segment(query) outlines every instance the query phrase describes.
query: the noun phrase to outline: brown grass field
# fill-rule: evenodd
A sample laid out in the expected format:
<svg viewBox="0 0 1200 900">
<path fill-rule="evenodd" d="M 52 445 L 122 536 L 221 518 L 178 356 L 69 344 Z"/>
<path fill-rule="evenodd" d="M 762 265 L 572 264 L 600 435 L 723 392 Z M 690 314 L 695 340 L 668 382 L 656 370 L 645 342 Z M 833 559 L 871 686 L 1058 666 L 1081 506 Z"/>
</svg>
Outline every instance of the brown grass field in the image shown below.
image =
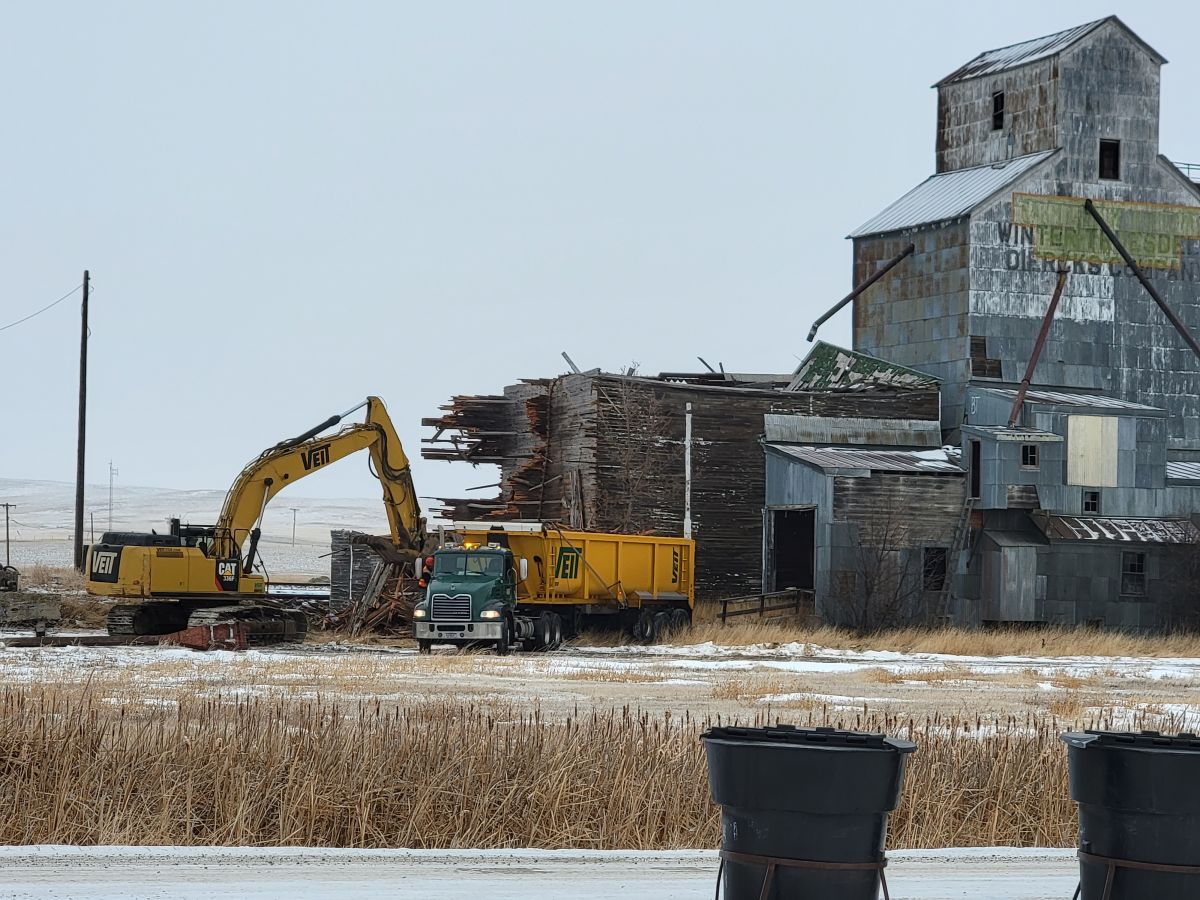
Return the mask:
<svg viewBox="0 0 1200 900">
<path fill-rule="evenodd" d="M 717 814 L 709 801 L 701 732 L 707 722 L 616 711 L 579 714 L 558 722 L 545 722 L 536 711 L 487 712 L 470 705 L 431 704 L 392 709 L 366 702 L 353 708 L 288 700 L 185 701 L 174 707 L 126 709 L 78 692 L 33 688 L 0 695 L 0 843 L 476 848 L 522 847 L 659 849 L 715 846 L 719 840 Z M 834 723 L 912 738 L 920 747 L 910 760 L 902 804 L 892 818 L 890 844 L 895 847 L 986 846 L 1069 846 L 1075 838 L 1075 813 L 1066 793 L 1066 754 L 1057 737 L 1063 726 L 1050 718 L 990 723 L 940 719 L 906 720 L 867 713 Z M 828 721 L 816 712 L 809 723 Z"/>
<path fill-rule="evenodd" d="M 411 642 L 388 636 L 347 644 L 342 635 L 322 634 L 311 647 L 231 655 L 160 651 L 155 648 L 0 650 L 0 789 L 0 844 L 142 844 L 357 847 L 666 849 L 718 845 L 717 811 L 710 805 L 700 731 L 713 722 L 828 724 L 914 739 L 901 806 L 891 819 L 891 847 L 994 846 L 1073 846 L 1077 816 L 1066 792 L 1066 752 L 1057 735 L 1080 726 L 1183 730 L 1196 685 L 1189 668 L 1167 663 L 1168 676 L 1148 677 L 1138 660 L 1077 666 L 1050 657 L 1200 658 L 1200 635 L 1144 637 L 1085 630 L 899 630 L 864 637 L 828 627 L 743 622 L 698 624 L 673 640 L 683 646 L 710 642 L 749 651 L 726 668 L 679 667 L 680 657 L 637 656 L 606 650 L 495 657 L 486 653 L 396 653 Z M 820 648 L 1023 658 L 998 668 L 955 659 L 923 664 L 860 662 L 856 669 L 772 669 L 774 660 L 803 660 Z M 49 572 L 34 576 L 72 602 L 72 620 L 91 623 L 104 608 Z M 612 636 L 586 635 L 578 643 L 612 647 Z"/>
</svg>

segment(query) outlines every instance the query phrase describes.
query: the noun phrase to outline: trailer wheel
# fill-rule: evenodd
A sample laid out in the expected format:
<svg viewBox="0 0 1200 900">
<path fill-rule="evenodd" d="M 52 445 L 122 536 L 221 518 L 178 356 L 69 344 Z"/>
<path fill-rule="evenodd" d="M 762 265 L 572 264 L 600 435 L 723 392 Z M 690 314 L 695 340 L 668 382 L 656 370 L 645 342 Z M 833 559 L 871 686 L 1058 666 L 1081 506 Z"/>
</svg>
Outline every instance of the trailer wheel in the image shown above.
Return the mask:
<svg viewBox="0 0 1200 900">
<path fill-rule="evenodd" d="M 495 654 L 498 656 L 503 656 L 508 654 L 510 646 L 510 630 L 508 620 L 501 620 L 501 633 L 500 637 L 495 644 Z"/>
<path fill-rule="evenodd" d="M 632 633 L 634 639 L 639 642 L 644 643 L 653 643 L 657 635 L 655 629 L 654 615 L 649 609 L 643 608 L 640 613 L 633 626 Z"/>
<path fill-rule="evenodd" d="M 661 636 L 664 624 L 663 618 L 658 614 L 646 610 L 644 619 L 641 622 L 643 633 L 643 641 L 647 644 L 654 644 L 658 642 Z"/>
<path fill-rule="evenodd" d="M 654 639 L 655 643 L 668 639 L 672 636 L 675 630 L 671 614 L 672 610 L 659 610 L 654 616 L 654 628 L 655 632 Z"/>
<path fill-rule="evenodd" d="M 419 654 L 430 654 L 431 650 L 432 640 L 420 639 L 417 641 Z"/>
<path fill-rule="evenodd" d="M 687 630 L 691 625 L 691 618 L 687 611 L 681 608 L 675 608 L 670 611 L 670 622 L 673 635 Z"/>
<path fill-rule="evenodd" d="M 551 613 L 552 635 L 550 645 L 551 649 L 557 649 L 561 647 L 563 642 L 563 622 L 561 616 L 555 613 Z"/>
<path fill-rule="evenodd" d="M 546 650 L 551 649 L 554 643 L 555 628 L 554 627 L 554 614 L 547 612 L 543 612 L 539 617 L 536 623 L 535 640 L 536 649 L 541 650 Z"/>
</svg>

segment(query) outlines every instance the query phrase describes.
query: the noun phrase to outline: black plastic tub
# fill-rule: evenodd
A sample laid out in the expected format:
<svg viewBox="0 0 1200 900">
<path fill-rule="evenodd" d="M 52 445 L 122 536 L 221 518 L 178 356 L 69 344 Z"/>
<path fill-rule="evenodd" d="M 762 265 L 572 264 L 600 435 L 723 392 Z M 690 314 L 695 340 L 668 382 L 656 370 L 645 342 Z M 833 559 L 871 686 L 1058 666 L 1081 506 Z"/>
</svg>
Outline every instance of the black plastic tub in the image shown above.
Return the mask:
<svg viewBox="0 0 1200 900">
<path fill-rule="evenodd" d="M 1065 733 L 1060 738 L 1068 747 L 1070 797 L 1079 804 L 1081 900 L 1147 900 L 1195 900 L 1200 897 L 1200 738 L 1191 734 L 1168 736 L 1153 732 L 1136 733 L 1090 731 Z M 1104 893 L 1111 878 L 1110 894 Z"/>
<path fill-rule="evenodd" d="M 878 898 L 888 815 L 898 805 L 906 755 L 916 749 L 916 744 L 880 735 L 823 728 L 812 729 L 781 726 L 770 728 L 712 728 L 704 733 L 712 798 L 721 808 L 724 900 L 757 900 L 761 898 L 837 898 L 841 900 L 874 900 Z M 767 880 L 772 885 L 765 895 L 761 892 Z"/>
</svg>

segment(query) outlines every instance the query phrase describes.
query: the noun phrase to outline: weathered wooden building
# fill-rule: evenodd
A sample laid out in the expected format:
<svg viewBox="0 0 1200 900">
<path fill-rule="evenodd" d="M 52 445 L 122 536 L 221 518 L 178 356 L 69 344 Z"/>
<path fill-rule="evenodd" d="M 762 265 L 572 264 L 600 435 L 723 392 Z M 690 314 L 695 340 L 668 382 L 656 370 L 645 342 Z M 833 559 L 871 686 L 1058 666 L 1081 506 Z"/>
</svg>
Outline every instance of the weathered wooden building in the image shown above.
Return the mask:
<svg viewBox="0 0 1200 900">
<path fill-rule="evenodd" d="M 942 604 L 948 597 L 951 555 L 963 517 L 965 477 L 954 453 L 943 449 L 893 450 L 809 446 L 787 442 L 806 437 L 807 423 L 780 416 L 767 426 L 764 578 L 769 589 L 796 587 L 814 589 L 817 613 L 823 620 L 864 629 L 939 621 L 948 613 Z M 865 427 L 852 442 L 859 447 L 892 443 L 905 436 L 902 427 L 885 431 Z"/>
<path fill-rule="evenodd" d="M 560 521 L 577 528 L 635 533 L 681 534 L 684 528 L 686 431 L 689 406 L 691 419 L 691 508 L 693 535 L 697 542 L 697 587 L 704 599 L 759 592 L 761 588 L 765 465 L 761 442 L 765 415 L 776 413 L 833 420 L 847 418 L 883 421 L 895 418 L 938 421 L 937 381 L 922 375 L 902 384 L 839 390 L 786 390 L 795 375 L 667 374 L 654 378 L 589 372 L 527 381 L 507 387 L 500 395 L 455 397 L 439 416 L 422 422 L 436 430 L 421 452 L 425 458 L 499 465 L 501 474 L 498 494 L 490 499 L 445 499 L 436 514 L 452 520 L 511 519 Z"/>
<path fill-rule="evenodd" d="M 953 432 L 963 423 L 969 384 L 1015 385 L 1022 378 L 1060 266 L 1071 272 L 1056 320 L 1034 374 L 1034 383 L 1072 391 L 1097 392 L 1166 410 L 1170 457 L 1200 459 L 1200 365 L 1086 212 L 1083 203 L 1089 197 L 1131 249 L 1159 291 L 1185 322 L 1200 323 L 1200 188 L 1159 151 L 1160 71 L 1165 59 L 1114 16 L 1072 29 L 982 54 L 938 82 L 935 174 L 852 232 L 855 284 L 912 243 L 916 252 L 854 302 L 854 348 L 938 376 L 943 383 L 943 425 Z"/>
<path fill-rule="evenodd" d="M 942 381 L 942 426 L 946 440 L 961 444 L 972 539 L 949 563 L 956 600 L 951 611 L 962 622 L 1046 622 L 1146 629 L 1171 625 L 1186 618 L 1200 580 L 1195 577 L 1200 507 L 1200 362 L 1083 206 L 1090 199 L 1128 248 L 1157 291 L 1191 328 L 1200 322 L 1200 188 L 1159 149 L 1159 89 L 1163 57 L 1114 16 L 980 55 L 939 82 L 935 174 L 852 232 L 856 284 L 911 246 L 909 256 L 854 301 L 854 349 L 937 376 Z M 1027 368 L 1060 272 L 1067 272 L 1065 288 L 1032 376 L 1033 389 L 1009 426 L 1018 384 Z M 929 515 L 949 521 L 952 512 L 930 508 Z"/>
</svg>

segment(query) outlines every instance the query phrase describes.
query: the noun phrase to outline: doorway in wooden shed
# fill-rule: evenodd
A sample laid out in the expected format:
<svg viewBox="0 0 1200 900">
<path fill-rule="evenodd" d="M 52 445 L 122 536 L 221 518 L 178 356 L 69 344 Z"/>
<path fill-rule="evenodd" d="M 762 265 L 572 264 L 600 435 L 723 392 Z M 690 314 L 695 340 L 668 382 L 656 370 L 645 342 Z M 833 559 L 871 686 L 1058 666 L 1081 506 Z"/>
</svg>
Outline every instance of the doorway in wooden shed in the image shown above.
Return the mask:
<svg viewBox="0 0 1200 900">
<path fill-rule="evenodd" d="M 815 508 L 801 509 L 776 509 L 771 511 L 771 564 L 772 584 L 775 591 L 790 588 L 812 589 L 814 585 L 815 559 Z"/>
</svg>

